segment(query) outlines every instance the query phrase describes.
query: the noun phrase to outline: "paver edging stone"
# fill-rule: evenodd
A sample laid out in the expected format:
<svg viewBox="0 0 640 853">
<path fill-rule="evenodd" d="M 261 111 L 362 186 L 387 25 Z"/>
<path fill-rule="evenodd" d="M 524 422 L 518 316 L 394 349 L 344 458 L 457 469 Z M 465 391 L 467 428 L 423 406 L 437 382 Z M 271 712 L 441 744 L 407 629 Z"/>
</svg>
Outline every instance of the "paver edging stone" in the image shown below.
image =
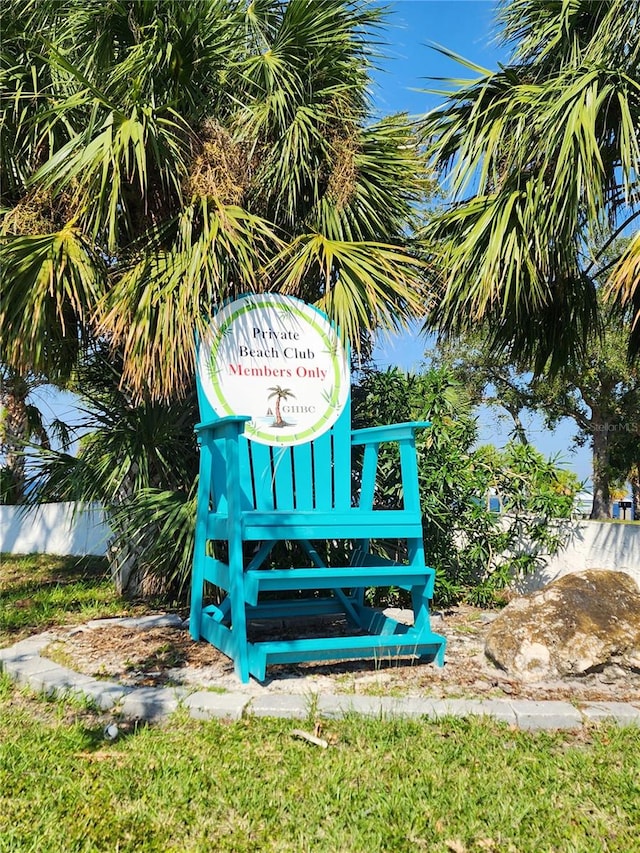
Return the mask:
<svg viewBox="0 0 640 853">
<path fill-rule="evenodd" d="M 583 727 L 583 716 L 575 706 L 567 702 L 558 701 L 512 700 L 511 705 L 516 716 L 516 725 L 521 729 L 531 730 L 550 729 L 575 729 Z"/>
<path fill-rule="evenodd" d="M 252 699 L 247 710 L 253 716 L 262 717 L 298 719 L 304 719 L 308 717 L 316 702 L 316 698 L 299 694 L 287 694 L 265 693 Z"/>
<path fill-rule="evenodd" d="M 124 697 L 118 710 L 122 716 L 146 721 L 156 721 L 170 715 L 177 710 L 180 703 L 185 699 L 187 692 L 184 688 L 152 687 L 138 687 L 130 690 Z"/>
<path fill-rule="evenodd" d="M 590 702 L 581 707 L 580 710 L 584 718 L 589 722 L 595 722 L 612 721 L 621 725 L 640 725 L 640 708 L 632 704 L 612 701 L 613 702 Z"/>
<path fill-rule="evenodd" d="M 242 719 L 252 699 L 247 694 L 239 693 L 217 693 L 209 691 L 199 691 L 187 695 L 182 702 L 183 706 L 187 708 L 192 718 L 205 720 L 215 718 L 236 721 Z"/>
<path fill-rule="evenodd" d="M 412 697 L 369 696 L 345 694 L 326 694 L 311 698 L 301 694 L 266 694 L 256 697 L 240 692 L 190 691 L 186 688 L 149 687 L 131 688 L 116 682 L 105 681 L 75 672 L 43 657 L 40 653 L 57 637 L 49 631 L 0 649 L 0 671 L 5 671 L 13 681 L 49 695 L 74 695 L 95 702 L 101 710 L 114 712 L 121 716 L 154 721 L 167 717 L 180 706 L 187 708 L 192 717 L 198 719 L 216 718 L 237 720 L 248 714 L 259 717 L 306 718 L 315 703 L 315 712 L 322 717 L 339 718 L 352 713 L 380 717 L 417 717 L 435 719 L 447 716 L 484 716 L 528 730 L 555 729 L 578 729 L 589 723 L 610 720 L 620 725 L 640 724 L 640 708 L 633 704 L 617 702 L 586 702 L 580 710 L 568 702 L 501 699 L 443 699 Z M 182 623 L 179 617 L 168 616 L 94 620 L 86 625 L 91 629 L 126 622 L 127 627 L 157 627 L 161 618 L 164 625 Z"/>
</svg>

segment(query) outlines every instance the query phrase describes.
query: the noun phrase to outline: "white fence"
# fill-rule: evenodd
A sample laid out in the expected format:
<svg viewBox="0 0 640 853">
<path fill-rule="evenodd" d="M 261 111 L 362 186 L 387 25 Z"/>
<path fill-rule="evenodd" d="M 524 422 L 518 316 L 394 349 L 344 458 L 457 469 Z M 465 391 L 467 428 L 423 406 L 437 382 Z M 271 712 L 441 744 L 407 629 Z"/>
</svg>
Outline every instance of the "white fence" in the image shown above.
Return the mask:
<svg viewBox="0 0 640 853">
<path fill-rule="evenodd" d="M 87 554 L 104 555 L 111 532 L 99 507 L 89 507 L 79 510 L 73 503 L 45 504 L 22 512 L 18 506 L 0 506 L 0 551 L 17 554 L 32 553 L 44 553 L 79 556 Z M 549 562 L 545 569 L 529 576 L 521 586 L 523 592 L 540 588 L 550 581 L 565 574 L 592 568 L 624 571 L 633 576 L 640 587 L 640 525 L 589 521 L 569 522 L 569 541 L 567 547 Z"/>
<path fill-rule="evenodd" d="M 566 574 L 587 569 L 599 569 L 623 571 L 631 575 L 640 587 L 640 524 L 632 524 L 590 521 L 568 522 L 569 536 L 567 547 L 552 558 L 544 569 L 528 577 L 520 588 L 524 591 L 531 591 L 542 587 L 551 581 Z"/>
<path fill-rule="evenodd" d="M 111 531 L 105 521 L 103 512 L 100 507 L 90 506 L 79 508 L 73 503 L 42 504 L 44 505 L 26 510 L 18 506 L 0 505 L 0 552 L 16 554 L 41 553 L 78 556 L 87 555 L 105 555 Z"/>
</svg>

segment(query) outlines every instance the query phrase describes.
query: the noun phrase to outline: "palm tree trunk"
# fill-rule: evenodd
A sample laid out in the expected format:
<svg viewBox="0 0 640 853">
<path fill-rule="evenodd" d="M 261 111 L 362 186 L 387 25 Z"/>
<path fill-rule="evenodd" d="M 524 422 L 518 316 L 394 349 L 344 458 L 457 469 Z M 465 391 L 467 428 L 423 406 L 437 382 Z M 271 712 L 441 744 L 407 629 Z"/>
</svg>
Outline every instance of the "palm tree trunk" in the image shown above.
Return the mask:
<svg viewBox="0 0 640 853">
<path fill-rule="evenodd" d="M 28 417 L 25 399 L 22 395 L 13 393 L 12 389 L 6 385 L 2 388 L 2 405 L 4 410 L 0 434 L 0 449 L 5 457 L 5 467 L 13 487 L 12 492 L 16 503 L 20 503 L 24 499 L 25 489 L 25 460 L 23 452 L 25 442 L 28 438 Z"/>
<path fill-rule="evenodd" d="M 111 578 L 118 594 L 130 598 L 148 598 L 162 595 L 166 590 L 166 585 L 162 578 L 151 572 L 145 561 L 147 546 L 146 538 L 154 534 L 147 531 L 144 537 L 133 537 L 131 528 L 121 513 L 122 506 L 126 505 L 135 492 L 135 476 L 137 467 L 134 462 L 129 469 L 128 477 L 123 481 L 116 503 L 119 509 L 110 514 L 109 522 L 114 534 L 109 543 L 107 556 Z"/>
<path fill-rule="evenodd" d="M 163 595 L 168 589 L 163 579 L 149 570 L 144 563 L 144 547 L 136 545 L 125 539 L 127 531 L 117 531 L 116 536 L 112 543 L 115 547 L 109 549 L 108 558 L 110 574 L 117 593 L 128 598 L 150 598 Z"/>
<path fill-rule="evenodd" d="M 632 466 L 629 480 L 632 489 L 633 517 L 635 521 L 640 521 L 640 460 Z"/>
</svg>

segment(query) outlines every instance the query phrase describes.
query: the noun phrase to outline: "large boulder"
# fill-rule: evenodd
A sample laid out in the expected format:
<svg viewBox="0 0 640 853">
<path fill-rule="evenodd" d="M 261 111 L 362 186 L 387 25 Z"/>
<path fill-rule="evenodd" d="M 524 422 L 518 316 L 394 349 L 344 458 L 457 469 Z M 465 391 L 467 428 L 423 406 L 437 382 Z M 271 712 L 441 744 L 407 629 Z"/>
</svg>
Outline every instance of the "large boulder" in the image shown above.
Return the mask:
<svg viewBox="0 0 640 853">
<path fill-rule="evenodd" d="M 536 681 L 549 678 L 582 676 L 614 665 L 640 671 L 640 590 L 631 576 L 620 571 L 588 570 L 564 576 L 538 592 L 513 600 L 492 623 L 486 639 L 485 653 L 498 667 L 525 681 Z"/>
</svg>

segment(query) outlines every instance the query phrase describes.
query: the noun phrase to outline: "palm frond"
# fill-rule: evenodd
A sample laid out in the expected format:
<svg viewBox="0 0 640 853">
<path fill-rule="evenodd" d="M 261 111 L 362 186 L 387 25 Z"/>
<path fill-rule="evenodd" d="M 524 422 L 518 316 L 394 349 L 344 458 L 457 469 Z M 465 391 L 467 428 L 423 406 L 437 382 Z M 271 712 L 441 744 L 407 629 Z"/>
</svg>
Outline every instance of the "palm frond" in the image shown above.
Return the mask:
<svg viewBox="0 0 640 853">
<path fill-rule="evenodd" d="M 106 271 L 104 262 L 84 235 L 70 225 L 58 232 L 39 236 L 5 237 L 0 248 L 0 262 L 4 271 L 3 298 L 0 307 L 0 331 L 4 346 L 4 358 L 25 372 L 32 371 L 50 374 L 56 370 L 68 373 L 80 348 L 87 338 L 95 305 L 105 292 Z"/>
<path fill-rule="evenodd" d="M 173 245 L 168 249 L 152 243 L 141 256 L 133 255 L 134 263 L 120 275 L 99 308 L 99 326 L 124 352 L 124 381 L 138 392 L 153 387 L 163 399 L 182 393 L 186 377 L 193 375 L 196 330 L 202 331 L 207 318 L 228 296 L 257 291 L 264 287 L 263 270 L 268 259 L 281 243 L 268 222 L 237 207 L 218 205 L 201 198 L 200 204 L 186 209 L 178 221 Z"/>
<path fill-rule="evenodd" d="M 580 65 L 586 57 L 589 61 L 611 63 L 612 67 L 637 63 L 640 49 L 637 40 L 628 38 L 637 26 L 637 8 L 626 0 L 601 0 L 597 4 L 586 0 L 551 3 L 546 0 L 501 0 L 498 21 L 501 26 L 500 42 L 514 48 L 512 61 L 526 65 L 534 73 L 545 75 L 552 71 L 567 67 Z"/>
<path fill-rule="evenodd" d="M 491 324 L 497 341 L 517 354 L 530 353 L 539 367 L 551 358 L 577 356 L 596 320 L 595 283 L 588 275 L 623 217 L 637 209 L 640 168 L 640 81 L 632 61 L 616 62 L 618 39 L 637 41 L 638 18 L 624 10 L 627 29 L 606 30 L 616 9 L 623 11 L 618 0 L 592 5 L 579 0 L 547 5 L 535 0 L 517 0 L 504 8 L 507 30 L 522 40 L 512 64 L 453 91 L 445 105 L 429 114 L 421 124 L 429 155 L 440 174 L 450 176 L 453 201 L 424 229 L 425 247 L 441 265 L 444 292 L 433 318 L 443 332 L 482 322 Z M 595 258 L 588 267 L 584 257 Z"/>
<path fill-rule="evenodd" d="M 9 359 L 53 368 L 58 350 L 68 346 L 67 372 L 87 327 L 125 352 L 124 380 L 141 394 L 149 390 L 165 398 L 184 385 L 184 377 L 192 372 L 194 329 L 225 298 L 239 292 L 279 288 L 282 278 L 268 278 L 281 264 L 283 246 L 305 234 L 321 234 L 334 245 L 329 254 L 344 268 L 338 290 L 351 278 L 350 291 L 361 304 L 350 320 L 355 341 L 355 319 L 371 311 L 365 326 L 392 322 L 405 307 L 411 316 L 419 310 L 419 277 L 404 247 L 430 188 L 422 157 L 406 117 L 370 122 L 370 71 L 377 57 L 382 9 L 367 2 L 340 0 L 256 0 L 249 4 L 228 0 L 121 2 L 8 0 L 5 76 L 12 99 L 0 132 L 2 167 L 11 177 L 3 202 L 10 210 L 3 229 L 14 236 L 6 258 L 14 264 L 5 328 L 16 319 Z M 46 268 L 52 235 L 72 232 L 94 261 L 95 292 L 89 293 L 79 259 L 75 260 L 76 278 L 85 283 L 86 299 L 68 297 L 72 310 L 65 314 L 57 301 L 30 334 L 18 318 L 35 308 L 24 295 L 43 285 L 47 269 L 56 288 L 64 287 L 65 271 Z M 298 290 L 316 301 L 324 286 L 311 261 Z M 382 264 L 378 272 L 367 267 L 368 250 Z M 352 242 L 356 267 L 349 266 L 347 247 Z M 47 317 L 58 323 L 52 335 L 46 332 Z M 295 242 L 286 258 L 294 258 L 302 245 Z"/>
<path fill-rule="evenodd" d="M 404 241 L 406 233 L 414 230 L 423 216 L 423 208 L 426 198 L 434 194 L 437 188 L 422 151 L 418 145 L 414 129 L 405 115 L 394 115 L 352 133 L 351 138 L 334 140 L 332 167 L 326 191 L 307 219 L 308 226 L 317 230 L 331 239 L 347 241 Z"/>
<path fill-rule="evenodd" d="M 634 358 L 640 355 L 640 230 L 638 230 L 629 241 L 624 251 L 615 264 L 608 278 L 607 297 L 615 301 L 624 309 L 629 310 L 632 318 L 629 345 L 629 356 Z"/>
<path fill-rule="evenodd" d="M 323 293 L 314 300 L 339 327 L 344 337 L 359 351 L 361 332 L 379 327 L 390 329 L 401 328 L 413 318 L 423 315 L 425 308 L 425 296 L 423 280 L 425 264 L 398 247 L 371 241 L 357 243 L 332 240 L 316 233 L 301 236 L 291 243 L 273 263 L 273 281 L 280 291 L 309 299 L 311 294 Z"/>
<path fill-rule="evenodd" d="M 176 490 L 144 489 L 140 490 L 121 506 L 113 510 L 110 516 L 115 533 L 114 545 L 123 553 L 133 552 L 138 555 L 138 571 L 151 574 L 160 579 L 165 587 L 174 587 L 178 596 L 183 593 L 189 581 L 192 566 L 195 528 L 197 485 L 196 480 L 189 491 Z"/>
</svg>

